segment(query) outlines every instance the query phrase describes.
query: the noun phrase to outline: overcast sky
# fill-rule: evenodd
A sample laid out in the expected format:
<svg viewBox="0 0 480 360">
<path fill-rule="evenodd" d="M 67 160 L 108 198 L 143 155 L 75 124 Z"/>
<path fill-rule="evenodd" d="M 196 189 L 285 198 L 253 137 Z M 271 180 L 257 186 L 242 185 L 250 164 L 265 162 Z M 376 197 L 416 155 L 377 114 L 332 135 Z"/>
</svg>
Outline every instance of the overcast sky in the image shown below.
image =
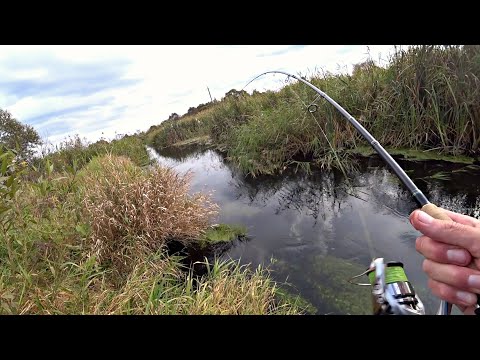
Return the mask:
<svg viewBox="0 0 480 360">
<path fill-rule="evenodd" d="M 353 64 L 367 60 L 368 54 L 380 65 L 385 64 L 393 50 L 392 45 L 335 45 L 295 46 L 289 45 L 248 45 L 220 46 L 207 45 L 147 46 L 24 46 L 0 46 L 0 108 L 9 111 L 17 120 L 33 126 L 44 140 L 55 144 L 68 136 L 77 134 L 93 142 L 102 137 L 110 139 L 117 134 L 132 134 L 138 130 L 143 131 L 167 118 L 172 113 L 185 114 L 189 108 L 210 101 L 207 85 L 213 98 L 220 100 L 230 89 L 242 89 L 247 82 L 260 73 L 271 70 L 281 70 L 293 73 L 312 74 L 319 68 L 333 72 L 351 70 Z M 268 75 L 248 85 L 246 91 L 276 89 L 281 86 L 285 77 Z"/>
</svg>

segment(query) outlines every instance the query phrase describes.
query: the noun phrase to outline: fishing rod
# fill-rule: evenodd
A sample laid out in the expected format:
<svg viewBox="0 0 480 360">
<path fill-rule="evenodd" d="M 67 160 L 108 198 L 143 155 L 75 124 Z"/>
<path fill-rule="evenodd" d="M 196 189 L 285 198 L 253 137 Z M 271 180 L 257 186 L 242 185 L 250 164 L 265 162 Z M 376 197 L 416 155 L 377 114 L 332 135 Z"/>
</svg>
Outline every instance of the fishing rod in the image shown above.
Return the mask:
<svg viewBox="0 0 480 360">
<path fill-rule="evenodd" d="M 369 269 L 364 273 L 369 275 L 373 289 L 373 294 L 378 303 L 383 303 L 382 309 L 387 309 L 392 313 L 405 314 L 409 313 L 424 314 L 423 306 L 414 292 L 403 271 L 403 264 L 399 263 L 392 263 L 384 264 L 382 258 L 372 261 Z M 267 74 L 282 74 L 286 76 L 297 80 L 303 83 L 312 89 L 336 108 L 354 127 L 367 141 L 379 155 L 389 166 L 409 191 L 422 210 L 434 218 L 446 221 L 453 221 L 445 212 L 434 204 L 430 202 L 422 192 L 413 182 L 399 165 L 374 137 L 351 115 L 335 101 L 324 92 L 309 82 L 302 78 L 284 71 L 267 71 L 257 76 L 245 85 L 243 89 L 258 78 Z M 436 315 L 450 315 L 452 309 L 452 305 L 442 299 Z M 395 300 L 400 298 L 405 298 L 409 299 L 401 305 L 407 304 L 407 306 L 392 308 L 394 302 L 398 304 Z M 410 308 L 416 305 L 416 311 L 405 311 L 406 308 Z"/>
</svg>

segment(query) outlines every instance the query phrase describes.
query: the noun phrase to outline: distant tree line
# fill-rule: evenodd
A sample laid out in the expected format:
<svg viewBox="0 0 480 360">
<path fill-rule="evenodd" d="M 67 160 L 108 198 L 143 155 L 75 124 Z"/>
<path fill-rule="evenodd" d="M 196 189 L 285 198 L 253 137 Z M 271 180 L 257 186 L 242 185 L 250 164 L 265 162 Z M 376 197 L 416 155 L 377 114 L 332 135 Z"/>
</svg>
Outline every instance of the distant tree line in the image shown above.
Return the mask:
<svg viewBox="0 0 480 360">
<path fill-rule="evenodd" d="M 213 100 L 213 102 L 203 103 L 195 107 L 190 107 L 185 115 L 180 115 L 176 113 L 172 113 L 165 122 L 169 123 L 173 123 L 185 117 L 195 115 L 213 106 L 219 102 L 217 100 Z M 226 93 L 222 100 L 229 98 L 240 99 L 241 97 L 250 96 L 245 90 L 240 90 L 232 89 Z M 149 128 L 148 133 L 158 128 L 160 125 L 153 125 Z M 261 93 L 254 89 L 253 95 Z"/>
</svg>

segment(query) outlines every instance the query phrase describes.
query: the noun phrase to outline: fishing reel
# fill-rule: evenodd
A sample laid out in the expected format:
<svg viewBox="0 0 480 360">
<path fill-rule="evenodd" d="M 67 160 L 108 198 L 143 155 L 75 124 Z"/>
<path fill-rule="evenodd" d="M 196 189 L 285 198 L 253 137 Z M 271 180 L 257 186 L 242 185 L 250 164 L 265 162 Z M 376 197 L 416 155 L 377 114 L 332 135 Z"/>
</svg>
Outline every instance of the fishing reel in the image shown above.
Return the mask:
<svg viewBox="0 0 480 360">
<path fill-rule="evenodd" d="M 425 311 L 423 303 L 415 292 L 414 288 L 408 280 L 401 262 L 388 262 L 386 265 L 383 258 L 378 258 L 373 260 L 368 269 L 363 273 L 352 278 L 353 279 L 365 275 L 369 276 L 370 284 L 356 284 L 363 286 L 372 286 L 372 303 L 374 315 L 425 315 Z"/>
<path fill-rule="evenodd" d="M 372 286 L 373 305 L 375 314 L 397 314 L 402 315 L 406 314 L 425 315 L 424 307 L 407 278 L 403 269 L 403 264 L 397 262 L 384 264 L 382 257 L 372 261 L 369 270 L 355 277 L 367 274 L 370 279 L 370 284 L 358 284 Z M 315 102 L 321 97 L 335 107 L 375 150 L 409 191 L 422 210 L 434 217 L 441 220 L 452 221 L 447 215 L 430 202 L 420 189 L 416 186 L 406 173 L 374 137 L 351 115 L 342 107 L 324 92 L 303 77 L 282 71 L 268 71 L 259 75 L 249 82 L 244 88 L 259 77 L 268 74 L 282 74 L 287 76 L 287 82 L 292 78 L 303 83 L 312 89 L 318 94 L 306 109 L 310 113 L 314 113 L 319 109 Z M 453 305 L 442 299 L 437 315 L 449 315 Z M 476 315 L 480 315 L 480 303 L 475 310 Z"/>
</svg>

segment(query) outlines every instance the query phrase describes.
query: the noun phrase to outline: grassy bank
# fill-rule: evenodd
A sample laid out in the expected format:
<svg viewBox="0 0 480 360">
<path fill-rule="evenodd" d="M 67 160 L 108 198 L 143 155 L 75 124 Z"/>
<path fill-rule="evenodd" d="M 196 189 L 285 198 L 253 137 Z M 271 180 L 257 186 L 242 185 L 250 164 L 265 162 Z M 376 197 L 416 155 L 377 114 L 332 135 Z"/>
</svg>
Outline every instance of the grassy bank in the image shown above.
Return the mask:
<svg viewBox="0 0 480 360">
<path fill-rule="evenodd" d="M 12 153 L 4 152 L 0 153 L 0 228 L 0 314 L 294 314 L 303 312 L 298 306 L 277 295 L 277 288 L 265 268 L 250 269 L 235 262 L 215 262 L 206 264 L 207 273 L 196 276 L 177 255 L 168 255 L 167 249 L 171 241 L 179 242 L 186 247 L 210 241 L 214 242 L 239 233 L 241 229 L 222 227 L 223 235 L 208 231 L 219 209 L 206 194 L 188 195 L 189 177 L 176 174 L 172 170 L 158 166 L 146 167 L 143 146 L 132 136 L 115 142 L 90 145 L 72 144 L 35 161 L 35 169 L 25 163 L 16 164 Z"/>
<path fill-rule="evenodd" d="M 451 47 L 435 46 L 417 46 L 407 50 L 398 50 L 392 57 L 387 68 L 380 67 L 370 60 L 355 66 L 353 73 L 334 75 L 328 73 L 316 74 L 308 80 L 324 91 L 356 118 L 386 148 L 424 151 L 441 156 L 465 156 L 472 157 L 480 155 L 480 46 Z M 359 146 L 368 146 L 358 133 L 334 107 L 321 100 L 317 100 L 318 109 L 313 114 L 306 109 L 318 95 L 303 84 L 290 83 L 278 91 L 255 92 L 251 95 L 245 92 L 231 91 L 221 101 L 212 103 L 203 111 L 163 122 L 158 126 L 153 127 L 147 134 L 148 143 L 157 148 L 163 148 L 195 138 L 207 136 L 218 148 L 226 152 L 227 157 L 245 171 L 253 175 L 277 173 L 289 166 L 304 166 L 307 162 L 322 167 L 338 166 L 337 162 L 348 159 L 351 150 Z"/>
<path fill-rule="evenodd" d="M 148 165 L 151 163 L 148 153 L 145 147 L 145 142 L 140 136 L 132 135 L 133 136 L 126 135 L 121 138 L 110 141 L 101 140 L 94 143 L 89 143 L 78 136 L 67 138 L 52 149 L 45 150 L 39 158 L 33 163 L 41 168 L 47 161 L 54 166 L 56 171 L 67 171 L 73 168 L 80 169 L 88 163 L 95 157 L 110 154 L 118 156 L 126 156 L 135 164 L 140 167 Z"/>
</svg>

